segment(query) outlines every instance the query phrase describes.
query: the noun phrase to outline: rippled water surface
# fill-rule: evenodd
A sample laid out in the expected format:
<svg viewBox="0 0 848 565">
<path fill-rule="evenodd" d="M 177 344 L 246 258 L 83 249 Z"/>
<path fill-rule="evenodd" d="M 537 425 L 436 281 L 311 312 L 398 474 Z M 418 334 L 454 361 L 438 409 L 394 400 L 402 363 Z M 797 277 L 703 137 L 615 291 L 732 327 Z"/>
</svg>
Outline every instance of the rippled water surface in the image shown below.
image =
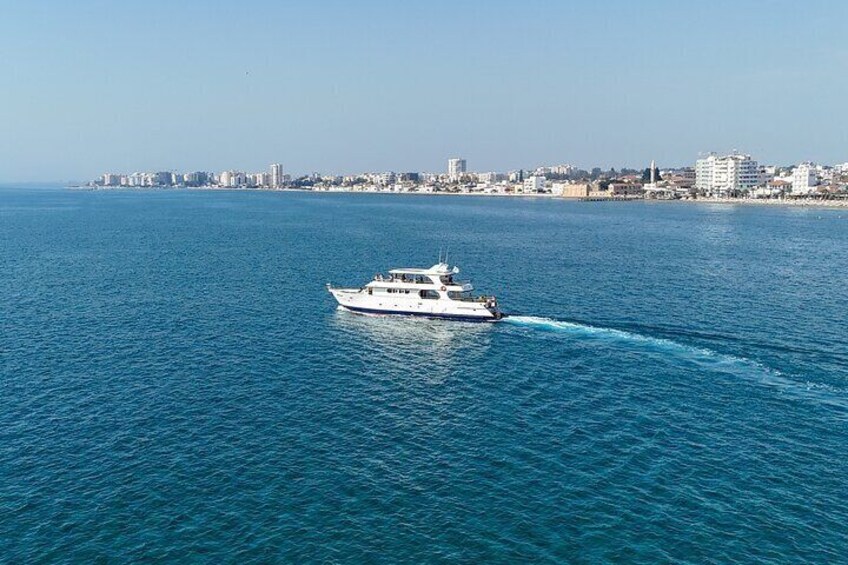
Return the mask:
<svg viewBox="0 0 848 565">
<path fill-rule="evenodd" d="M 579 203 L 487 198 L 199 192 L 97 192 L 0 188 L 0 562 L 428 562 L 844 562 L 848 553 L 848 217 L 842 211 L 648 203 Z M 443 245 L 480 290 L 497 294 L 510 319 L 489 325 L 360 316 L 336 310 L 324 283 L 360 285 L 382 268 L 431 265 Z"/>
</svg>

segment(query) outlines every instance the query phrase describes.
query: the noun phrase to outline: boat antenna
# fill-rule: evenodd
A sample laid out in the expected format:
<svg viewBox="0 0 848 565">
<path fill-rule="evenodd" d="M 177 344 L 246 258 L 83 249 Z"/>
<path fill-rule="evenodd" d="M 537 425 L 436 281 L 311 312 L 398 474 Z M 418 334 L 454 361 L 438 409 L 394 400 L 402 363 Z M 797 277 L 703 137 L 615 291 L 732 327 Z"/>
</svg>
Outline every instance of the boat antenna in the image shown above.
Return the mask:
<svg viewBox="0 0 848 565">
<path fill-rule="evenodd" d="M 449 246 L 446 248 L 445 255 L 445 264 L 448 264 Z"/>
<path fill-rule="evenodd" d="M 439 251 L 439 255 L 438 262 L 441 263 L 442 261 L 442 248 L 440 245 Z"/>
</svg>

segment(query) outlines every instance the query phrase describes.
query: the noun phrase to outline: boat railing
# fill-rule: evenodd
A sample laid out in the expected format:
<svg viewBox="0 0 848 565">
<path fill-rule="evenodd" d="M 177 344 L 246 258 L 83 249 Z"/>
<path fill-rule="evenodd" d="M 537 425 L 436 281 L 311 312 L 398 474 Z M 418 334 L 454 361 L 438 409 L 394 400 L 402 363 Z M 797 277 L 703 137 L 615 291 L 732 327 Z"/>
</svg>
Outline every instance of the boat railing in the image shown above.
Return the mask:
<svg viewBox="0 0 848 565">
<path fill-rule="evenodd" d="M 492 300 L 496 300 L 495 296 L 490 296 L 483 295 L 475 297 L 470 296 L 464 297 L 450 297 L 451 300 L 456 301 L 464 302 L 485 303 Z"/>
<path fill-rule="evenodd" d="M 377 282 L 398 283 L 409 284 L 413 284 L 430 285 L 434 284 L 431 280 L 421 280 L 403 279 L 399 277 L 385 277 L 378 275 L 372 279 Z"/>
<path fill-rule="evenodd" d="M 398 277 L 385 277 L 378 275 L 372 279 L 376 282 L 396 283 L 409 284 L 432 285 L 437 284 L 451 286 L 464 286 L 472 284 L 470 280 L 461 281 L 455 280 L 448 282 L 441 282 L 435 283 L 431 280 L 423 280 L 405 279 Z"/>
</svg>

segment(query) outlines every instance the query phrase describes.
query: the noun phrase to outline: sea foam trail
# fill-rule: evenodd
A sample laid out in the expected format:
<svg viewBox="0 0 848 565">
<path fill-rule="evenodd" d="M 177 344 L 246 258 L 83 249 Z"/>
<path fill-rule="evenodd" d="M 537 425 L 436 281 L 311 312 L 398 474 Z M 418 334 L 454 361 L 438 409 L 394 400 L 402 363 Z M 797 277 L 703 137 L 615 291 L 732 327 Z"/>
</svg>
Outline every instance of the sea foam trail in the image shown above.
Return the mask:
<svg viewBox="0 0 848 565">
<path fill-rule="evenodd" d="M 508 316 L 501 322 L 513 326 L 544 331 L 571 334 L 579 338 L 615 344 L 619 344 L 665 355 L 675 361 L 689 364 L 701 369 L 727 372 L 754 379 L 758 383 L 776 388 L 787 396 L 830 405 L 848 411 L 848 392 L 825 384 L 793 379 L 783 375 L 780 371 L 766 366 L 754 360 L 723 353 L 707 348 L 685 344 L 677 341 L 621 330 L 535 316 Z"/>
<path fill-rule="evenodd" d="M 541 317 L 527 316 L 509 316 L 502 321 L 513 325 L 538 328 L 543 330 L 573 333 L 603 339 L 640 343 L 661 348 L 677 349 L 687 351 L 698 352 L 708 355 L 712 354 L 710 350 L 689 346 L 667 339 L 648 336 L 641 334 L 611 328 L 607 328 Z"/>
</svg>

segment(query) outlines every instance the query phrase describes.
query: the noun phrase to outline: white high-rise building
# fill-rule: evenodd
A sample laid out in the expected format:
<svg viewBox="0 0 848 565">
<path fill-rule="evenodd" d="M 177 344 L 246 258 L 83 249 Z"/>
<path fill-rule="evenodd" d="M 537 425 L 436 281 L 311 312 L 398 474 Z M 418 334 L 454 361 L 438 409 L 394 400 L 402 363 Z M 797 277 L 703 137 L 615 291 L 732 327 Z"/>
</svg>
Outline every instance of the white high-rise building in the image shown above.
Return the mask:
<svg viewBox="0 0 848 565">
<path fill-rule="evenodd" d="M 454 181 L 458 180 L 466 172 L 467 166 L 466 160 L 461 158 L 452 158 L 448 160 L 448 175 L 450 180 Z"/>
<path fill-rule="evenodd" d="M 544 176 L 538 176 L 534 175 L 529 177 L 523 181 L 523 194 L 533 194 L 543 192 L 545 187 L 545 180 L 546 180 Z"/>
<path fill-rule="evenodd" d="M 696 161 L 695 170 L 696 179 L 695 184 L 696 188 L 711 196 L 720 197 L 728 197 L 740 192 L 745 192 L 751 190 L 757 186 L 760 179 L 758 163 L 748 155 L 734 153 L 730 155 L 722 156 L 711 154 L 707 157 Z"/>
<path fill-rule="evenodd" d="M 818 184 L 816 173 L 816 166 L 812 163 L 807 162 L 799 164 L 793 171 L 792 182 L 792 194 L 808 194 L 815 192 L 815 188 Z"/>
<path fill-rule="evenodd" d="M 271 188 L 282 188 L 284 181 L 283 172 L 283 168 L 281 164 L 276 163 L 271 165 L 270 166 L 270 184 Z"/>
<path fill-rule="evenodd" d="M 144 186 L 144 173 L 135 172 L 130 175 L 128 179 L 128 186 L 135 187 Z"/>
<path fill-rule="evenodd" d="M 478 182 L 485 184 L 493 184 L 499 181 L 504 180 L 505 175 L 500 173 L 492 172 L 487 172 L 483 173 L 478 173 Z"/>
<path fill-rule="evenodd" d="M 386 172 L 375 175 L 375 183 L 381 186 L 388 186 L 394 183 L 396 179 L 396 176 L 394 172 Z"/>
<path fill-rule="evenodd" d="M 245 186 L 248 180 L 247 176 L 244 172 L 236 171 L 223 171 L 218 176 L 218 186 L 224 188 L 236 188 Z"/>
<path fill-rule="evenodd" d="M 574 167 L 570 165 L 559 165 L 551 168 L 551 172 L 554 174 L 563 175 L 567 175 L 571 173 L 574 169 Z"/>
<path fill-rule="evenodd" d="M 110 173 L 105 173 L 102 178 L 104 186 L 119 186 L 121 183 L 121 175 L 114 174 Z"/>
</svg>

